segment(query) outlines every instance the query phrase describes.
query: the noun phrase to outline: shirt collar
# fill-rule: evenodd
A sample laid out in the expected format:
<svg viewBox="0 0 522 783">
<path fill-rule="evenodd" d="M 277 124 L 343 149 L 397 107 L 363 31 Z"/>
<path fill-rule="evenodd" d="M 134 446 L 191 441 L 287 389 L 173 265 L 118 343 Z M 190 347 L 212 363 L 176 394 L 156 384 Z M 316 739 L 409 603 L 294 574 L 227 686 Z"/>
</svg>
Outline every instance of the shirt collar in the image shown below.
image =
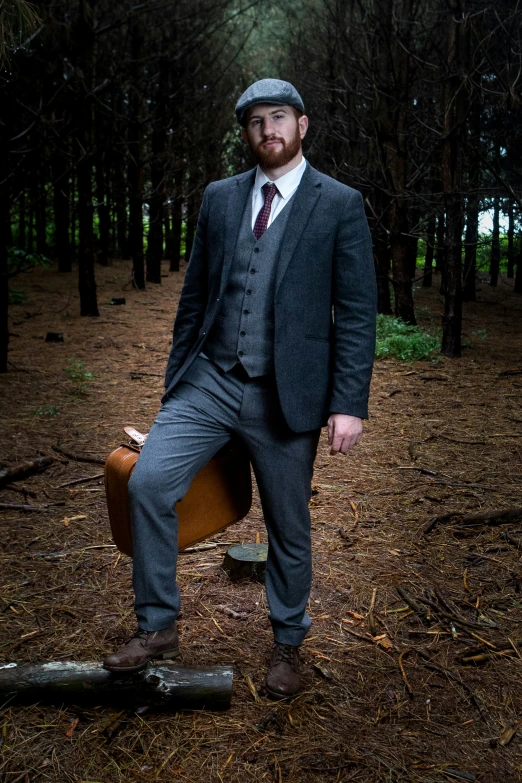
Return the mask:
<svg viewBox="0 0 522 783">
<path fill-rule="evenodd" d="M 304 157 L 302 161 L 293 169 L 273 182 L 277 187 L 279 193 L 283 199 L 286 199 L 299 185 L 307 163 Z M 255 196 L 264 184 L 271 181 L 258 165 L 256 172 L 256 176 L 254 184 L 254 194 Z"/>
</svg>

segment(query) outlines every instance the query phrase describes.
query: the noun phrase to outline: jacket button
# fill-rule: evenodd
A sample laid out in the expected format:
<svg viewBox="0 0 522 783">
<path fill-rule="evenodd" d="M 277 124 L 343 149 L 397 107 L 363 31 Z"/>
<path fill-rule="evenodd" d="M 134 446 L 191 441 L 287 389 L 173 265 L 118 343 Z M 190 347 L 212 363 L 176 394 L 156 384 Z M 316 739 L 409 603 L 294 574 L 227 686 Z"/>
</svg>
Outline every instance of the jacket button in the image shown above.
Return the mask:
<svg viewBox="0 0 522 783">
<path fill-rule="evenodd" d="M 246 334 L 246 332 L 244 331 L 240 331 L 240 336 L 244 337 Z"/>
<path fill-rule="evenodd" d="M 251 295 L 252 293 L 251 289 L 247 289 L 246 292 L 247 295 Z"/>
<path fill-rule="evenodd" d="M 256 273 L 256 269 L 251 269 L 250 272 L 251 276 L 252 275 Z"/>
<path fill-rule="evenodd" d="M 242 357 L 244 355 L 243 352 L 244 351 L 239 351 L 238 354 L 238 356 Z"/>
<path fill-rule="evenodd" d="M 259 252 L 259 248 L 257 247 L 255 247 L 254 250 L 255 253 L 258 253 Z"/>
<path fill-rule="evenodd" d="M 242 312 L 246 315 L 248 315 L 250 311 L 246 309 Z"/>
</svg>

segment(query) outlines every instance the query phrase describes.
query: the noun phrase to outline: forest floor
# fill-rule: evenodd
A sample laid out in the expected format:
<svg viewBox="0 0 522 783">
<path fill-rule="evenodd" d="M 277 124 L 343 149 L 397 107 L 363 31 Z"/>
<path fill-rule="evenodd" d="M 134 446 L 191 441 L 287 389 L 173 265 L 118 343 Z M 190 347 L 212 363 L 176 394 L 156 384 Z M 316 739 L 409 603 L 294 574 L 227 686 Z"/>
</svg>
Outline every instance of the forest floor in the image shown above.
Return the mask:
<svg viewBox="0 0 522 783">
<path fill-rule="evenodd" d="M 463 358 L 407 364 L 391 359 L 376 362 L 370 416 L 361 445 L 349 457 L 330 456 L 324 432 L 317 457 L 312 502 L 314 579 L 309 608 L 314 624 L 302 652 L 304 690 L 292 703 L 274 703 L 259 694 L 272 641 L 263 588 L 255 582 L 232 583 L 220 567 L 228 545 L 267 539 L 257 497 L 247 518 L 212 538 L 215 548 L 180 556 L 179 574 L 183 605 L 180 632 L 184 666 L 227 664 L 234 667 L 233 703 L 228 711 L 158 712 L 70 706 L 3 706 L 0 712 L 1 783 L 158 781 L 271 782 L 443 783 L 447 781 L 507 782 L 522 781 L 522 567 L 518 542 L 522 542 L 522 525 L 516 523 L 464 525 L 460 516 L 446 516 L 428 533 L 422 532 L 429 518 L 522 506 L 522 311 L 520 298 L 504 280 L 497 289 L 481 284 L 477 303 L 465 304 Z M 61 458 L 53 446 L 102 460 L 123 441 L 125 423 L 147 432 L 158 409 L 174 314 L 184 272 L 165 274 L 162 284 L 138 293 L 130 287 L 130 262 L 114 261 L 109 268 L 97 268 L 100 319 L 80 318 L 75 278 L 38 268 L 13 280 L 27 298 L 10 308 L 12 334 L 9 373 L 0 377 L 3 442 L 0 469 L 46 454 L 59 458 L 49 470 L 1 489 L 0 502 L 40 506 L 39 513 L 2 509 L 0 652 L 5 662 L 98 661 L 134 631 L 130 560 L 112 546 L 100 466 Z M 420 324 L 438 327 L 443 303 L 436 287 L 415 292 Z M 397 591 L 398 587 L 428 612 L 414 612 Z M 47 331 L 63 332 L 64 343 L 44 342 Z M 84 390 L 70 375 L 92 372 Z M 125 306 L 110 306 L 111 297 L 127 297 Z"/>
</svg>

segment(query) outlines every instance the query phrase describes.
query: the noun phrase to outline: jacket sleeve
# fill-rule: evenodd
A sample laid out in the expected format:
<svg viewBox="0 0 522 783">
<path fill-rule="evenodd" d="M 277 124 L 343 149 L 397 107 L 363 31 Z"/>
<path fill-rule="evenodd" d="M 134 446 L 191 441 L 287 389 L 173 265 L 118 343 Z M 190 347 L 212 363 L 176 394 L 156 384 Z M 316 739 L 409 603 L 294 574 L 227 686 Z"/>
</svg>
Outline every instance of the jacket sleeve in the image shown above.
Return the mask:
<svg viewBox="0 0 522 783">
<path fill-rule="evenodd" d="M 332 300 L 333 298 L 334 331 L 332 393 L 329 409 L 330 413 L 342 413 L 364 418 L 368 418 L 368 398 L 374 358 L 376 323 L 376 282 L 371 239 L 362 196 L 358 191 L 348 190 L 343 206 L 343 212 L 337 232 L 334 259 Z"/>
<path fill-rule="evenodd" d="M 203 199 L 198 219 L 195 237 L 174 324 L 172 346 L 167 365 L 165 379 L 165 389 L 169 386 L 177 371 L 181 368 L 196 340 L 203 321 L 208 299 L 208 279 L 207 234 L 209 203 L 209 187 L 204 192 Z"/>
</svg>

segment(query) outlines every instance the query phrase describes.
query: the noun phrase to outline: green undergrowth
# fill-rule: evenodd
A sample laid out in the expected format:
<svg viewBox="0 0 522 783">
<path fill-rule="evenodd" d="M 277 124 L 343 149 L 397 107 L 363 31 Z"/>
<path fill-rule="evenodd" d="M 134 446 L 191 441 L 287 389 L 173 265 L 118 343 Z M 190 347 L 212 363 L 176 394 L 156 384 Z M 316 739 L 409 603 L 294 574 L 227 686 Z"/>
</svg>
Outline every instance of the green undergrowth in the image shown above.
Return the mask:
<svg viewBox="0 0 522 783">
<path fill-rule="evenodd" d="M 379 314 L 377 318 L 377 325 L 376 358 L 394 357 L 402 361 L 411 362 L 422 359 L 440 360 L 439 350 L 440 344 L 440 336 L 431 334 L 422 330 L 417 326 L 411 326 L 399 319 L 390 316 Z"/>
</svg>

